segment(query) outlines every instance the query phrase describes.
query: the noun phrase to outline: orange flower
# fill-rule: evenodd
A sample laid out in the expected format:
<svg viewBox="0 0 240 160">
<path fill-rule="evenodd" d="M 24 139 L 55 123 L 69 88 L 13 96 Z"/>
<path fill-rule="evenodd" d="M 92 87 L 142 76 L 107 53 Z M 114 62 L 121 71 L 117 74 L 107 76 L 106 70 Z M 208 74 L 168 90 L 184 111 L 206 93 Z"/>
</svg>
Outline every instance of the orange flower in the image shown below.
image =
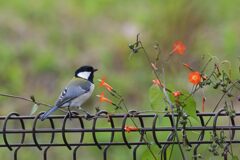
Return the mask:
<svg viewBox="0 0 240 160">
<path fill-rule="evenodd" d="M 105 78 L 100 79 L 102 80 L 98 79 L 99 83 L 100 81 L 99 86 L 102 87 L 103 86 L 104 87 L 110 92 L 111 92 L 113 88 L 107 83 L 105 82 Z"/>
<path fill-rule="evenodd" d="M 197 72 L 190 72 L 189 75 L 188 79 L 189 77 L 189 82 L 193 83 L 195 85 L 199 84 L 201 80 L 201 74 L 200 73 L 196 71 Z"/>
<path fill-rule="evenodd" d="M 174 91 L 173 94 L 174 97 L 179 97 L 182 93 L 179 91 Z"/>
<path fill-rule="evenodd" d="M 163 86 L 161 82 L 159 81 L 161 80 L 155 79 L 153 80 L 152 81 L 154 85 Z"/>
<path fill-rule="evenodd" d="M 138 131 L 139 129 L 139 128 L 132 126 L 126 126 L 125 125 L 124 130 L 128 133 L 132 131 Z"/>
<path fill-rule="evenodd" d="M 105 97 L 104 96 L 104 92 L 102 92 L 101 95 L 97 95 L 98 98 L 99 96 L 100 100 L 99 98 L 100 102 L 104 102 L 108 103 L 113 104 L 112 101 Z"/>
<path fill-rule="evenodd" d="M 184 53 L 186 49 L 186 47 L 184 43 L 180 41 L 176 41 L 173 46 L 173 51 L 171 51 L 177 54 L 181 54 L 180 55 L 184 54 Z"/>
</svg>

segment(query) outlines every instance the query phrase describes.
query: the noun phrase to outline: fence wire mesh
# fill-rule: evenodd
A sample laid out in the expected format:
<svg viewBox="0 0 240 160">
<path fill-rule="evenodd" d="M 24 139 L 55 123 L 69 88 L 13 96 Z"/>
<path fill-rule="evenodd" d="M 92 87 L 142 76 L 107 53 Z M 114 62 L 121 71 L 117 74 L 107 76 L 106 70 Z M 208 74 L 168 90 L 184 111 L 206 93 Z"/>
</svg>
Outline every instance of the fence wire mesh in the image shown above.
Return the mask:
<svg viewBox="0 0 240 160">
<path fill-rule="evenodd" d="M 13 155 L 14 160 L 18 159 L 18 151 L 25 147 L 34 147 L 41 151 L 44 160 L 48 160 L 49 149 L 53 147 L 63 147 L 72 152 L 72 157 L 68 158 L 75 160 L 79 159 L 76 153 L 84 147 L 97 147 L 101 152 L 104 160 L 110 159 L 108 156 L 109 149 L 113 146 L 127 147 L 132 154 L 131 159 L 136 160 L 142 158 L 138 155 L 138 151 L 141 146 L 148 146 L 154 143 L 158 147 L 160 152 L 158 159 L 167 159 L 166 152 L 170 145 L 179 143 L 174 140 L 174 135 L 173 120 L 169 114 L 162 115 L 151 113 L 143 113 L 135 111 L 131 111 L 126 114 L 109 114 L 105 111 L 99 111 L 97 114 L 87 118 L 85 116 L 79 115 L 74 113 L 74 116 L 65 115 L 56 115 L 50 116 L 47 120 L 43 121 L 39 120 L 39 117 L 44 113 L 40 113 L 35 116 L 22 116 L 17 113 L 11 113 L 6 116 L 0 116 L 0 120 L 1 128 L 0 133 L 2 137 L 0 148 L 7 148 Z M 211 131 L 214 136 L 216 136 L 223 131 L 228 132 L 230 136 L 222 142 L 224 145 L 224 151 L 222 156 L 226 159 L 228 158 L 229 146 L 231 144 L 236 144 L 240 143 L 240 139 L 235 138 L 235 131 L 240 130 L 240 126 L 235 123 L 236 119 L 240 116 L 240 112 L 231 117 L 223 109 L 215 113 L 197 113 L 198 125 L 191 124 L 186 126 L 180 125 L 177 128 L 181 137 L 182 137 L 180 143 L 184 145 L 184 137 L 191 131 L 198 132 L 198 139 L 188 139 L 188 144 L 192 146 L 193 154 L 193 159 L 197 160 L 199 154 L 198 149 L 200 145 L 212 144 L 214 142 L 204 138 L 206 134 L 206 131 Z M 157 123 L 164 117 L 169 121 L 169 126 L 161 126 Z M 229 123 L 225 125 L 221 125 L 220 121 L 222 121 L 224 117 L 230 119 Z M 126 126 L 130 123 L 136 125 L 135 129 L 126 130 Z M 133 140 L 129 137 L 129 132 L 134 133 L 138 140 Z M 160 136 L 167 132 L 167 137 L 163 141 Z M 99 134 L 108 135 L 108 140 L 104 139 Z M 10 137 L 13 135 L 19 140 L 12 141 Z M 212 120 L 207 126 L 206 123 L 210 116 Z M 104 121 L 108 125 L 103 125 L 99 121 Z M 150 137 L 151 141 L 146 141 L 146 137 Z M 42 137 L 46 137 L 47 134 L 48 139 L 43 140 Z M 73 120 L 75 125 L 69 125 Z M 75 134 L 72 138 L 68 135 Z M 57 134 L 60 139 L 56 139 Z M 92 140 L 88 140 L 90 136 Z"/>
</svg>

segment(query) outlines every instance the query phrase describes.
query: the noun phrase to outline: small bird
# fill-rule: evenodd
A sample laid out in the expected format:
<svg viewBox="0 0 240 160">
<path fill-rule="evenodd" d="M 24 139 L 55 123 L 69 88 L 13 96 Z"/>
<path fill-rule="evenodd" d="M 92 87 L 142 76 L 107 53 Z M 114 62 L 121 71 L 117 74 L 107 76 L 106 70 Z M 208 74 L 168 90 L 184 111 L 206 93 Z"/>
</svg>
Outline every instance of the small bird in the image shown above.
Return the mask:
<svg viewBox="0 0 240 160">
<path fill-rule="evenodd" d="M 93 84 L 94 72 L 98 70 L 96 69 L 95 69 L 91 66 L 82 66 L 75 71 L 75 74 L 73 78 L 68 84 L 65 88 L 61 93 L 58 99 L 53 107 L 42 115 L 40 118 L 42 121 L 46 119 L 50 114 L 56 110 L 61 107 L 68 107 L 68 110 L 71 115 L 71 113 L 69 107 L 81 107 L 81 106 L 85 101 L 89 99 L 90 95 L 91 96 L 94 89 L 94 82 Z M 80 108 L 80 109 L 86 113 L 88 113 L 87 112 Z"/>
</svg>

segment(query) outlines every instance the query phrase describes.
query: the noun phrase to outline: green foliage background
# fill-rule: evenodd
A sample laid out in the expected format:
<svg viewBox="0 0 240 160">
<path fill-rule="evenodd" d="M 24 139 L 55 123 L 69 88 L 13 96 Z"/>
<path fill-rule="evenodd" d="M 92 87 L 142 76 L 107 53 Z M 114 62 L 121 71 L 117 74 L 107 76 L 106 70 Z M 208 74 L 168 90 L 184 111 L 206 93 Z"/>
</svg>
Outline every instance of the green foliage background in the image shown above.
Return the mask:
<svg viewBox="0 0 240 160">
<path fill-rule="evenodd" d="M 239 20 L 238 16 L 240 1 L 236 0 L 229 1 L 221 0 L 216 1 L 160 0 L 140 1 L 136 0 L 128 1 L 94 0 L 70 0 L 66 1 L 42 0 L 12 0 L 8 1 L 0 0 L 0 92 L 28 97 L 33 94 L 36 99 L 48 103 L 53 104 L 60 91 L 72 76 L 74 70 L 83 64 L 91 64 L 100 70 L 96 75 L 96 79 L 106 75 L 108 82 L 126 98 L 129 106 L 139 110 L 149 110 L 148 89 L 151 85 L 153 76 L 142 53 L 129 58 L 128 44 L 135 41 L 136 34 L 141 32 L 141 38 L 150 53 L 154 53 L 153 45 L 156 40 L 160 43 L 163 53 L 167 54 L 171 50 L 173 41 L 180 39 L 187 44 L 187 53 L 181 57 L 173 57 L 167 70 L 166 78 L 168 85 L 174 83 L 177 89 L 183 88 L 188 89 L 192 86 L 187 84 L 187 75 L 186 70 L 178 66 L 183 62 L 189 63 L 196 68 L 200 67 L 202 62 L 199 58 L 204 54 L 216 55 L 221 59 L 233 60 L 232 67 L 236 68 L 239 63 L 238 59 L 240 48 L 238 44 L 240 40 Z M 18 112 L 22 114 L 29 114 L 33 104 L 17 100 L 0 97 L 0 114 L 5 115 L 10 112 Z M 124 157 L 114 157 L 114 155 L 121 155 L 127 157 L 131 154 L 126 150 L 119 149 L 111 151 L 114 159 L 124 159 Z M 85 154 L 93 159 L 98 159 L 101 152 L 96 149 L 88 149 Z M 53 151 L 51 157 L 60 157 L 65 156 L 59 151 Z M 87 106 L 96 106 L 97 98 L 93 97 Z M 26 152 L 24 160 L 31 159 L 31 152 Z M 7 156 L 5 152 L 0 152 L 1 157 Z M 94 95 L 99 93 L 100 89 L 96 88 Z M 239 76 L 239 74 L 233 72 L 233 76 Z M 66 158 L 71 153 L 66 151 Z M 38 110 L 47 110 L 42 107 Z M 205 111 L 211 111 L 210 107 Z"/>
</svg>

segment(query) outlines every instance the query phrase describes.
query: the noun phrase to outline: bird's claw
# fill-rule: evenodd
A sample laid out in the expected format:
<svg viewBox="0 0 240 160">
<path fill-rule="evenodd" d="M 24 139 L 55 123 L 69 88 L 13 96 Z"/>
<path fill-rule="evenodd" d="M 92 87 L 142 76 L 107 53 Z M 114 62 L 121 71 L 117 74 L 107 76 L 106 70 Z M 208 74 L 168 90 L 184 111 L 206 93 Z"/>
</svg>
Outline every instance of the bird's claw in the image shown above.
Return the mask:
<svg viewBox="0 0 240 160">
<path fill-rule="evenodd" d="M 78 113 L 77 113 L 73 111 L 74 112 L 70 111 L 69 110 L 68 115 L 68 116 L 71 121 L 73 117 L 78 115 Z"/>
<path fill-rule="evenodd" d="M 90 114 L 87 112 L 86 111 L 85 118 L 87 120 L 91 120 L 94 116 Z"/>
</svg>

